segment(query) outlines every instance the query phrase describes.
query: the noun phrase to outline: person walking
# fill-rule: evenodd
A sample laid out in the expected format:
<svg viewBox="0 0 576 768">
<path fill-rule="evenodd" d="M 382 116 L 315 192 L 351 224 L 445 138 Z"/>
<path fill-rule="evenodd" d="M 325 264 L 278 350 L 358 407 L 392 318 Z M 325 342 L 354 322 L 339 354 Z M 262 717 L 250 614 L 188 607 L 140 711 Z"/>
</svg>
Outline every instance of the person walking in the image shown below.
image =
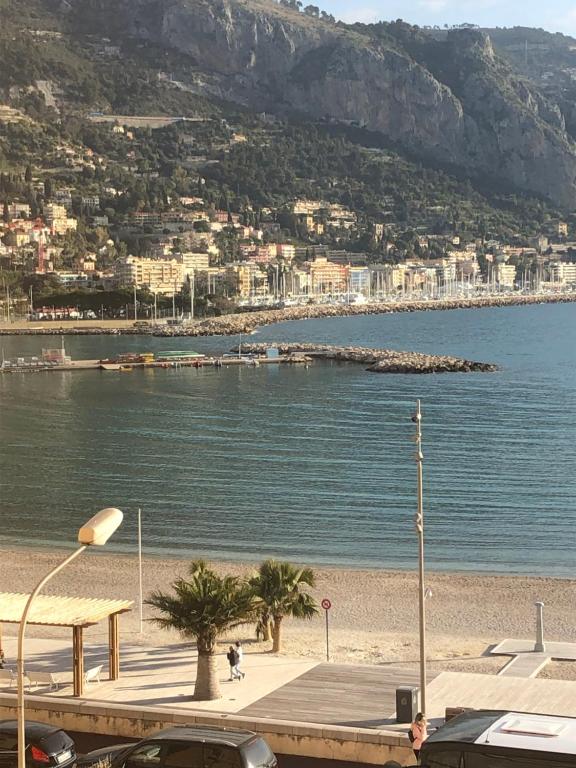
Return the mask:
<svg viewBox="0 0 576 768">
<path fill-rule="evenodd" d="M 428 737 L 427 728 L 427 723 L 426 718 L 423 713 L 418 712 L 410 728 L 410 740 L 412 743 L 412 749 L 417 760 L 418 760 L 422 744 Z"/>
<path fill-rule="evenodd" d="M 228 652 L 226 656 L 230 667 L 230 676 L 229 681 L 233 681 L 235 679 L 240 679 L 240 674 L 237 669 L 238 661 L 238 655 L 234 646 L 230 646 Z"/>
<path fill-rule="evenodd" d="M 236 641 L 235 647 L 236 653 L 238 658 L 236 666 L 236 670 L 240 678 L 245 678 L 245 674 L 240 668 L 243 661 L 243 649 L 240 641 Z"/>
</svg>

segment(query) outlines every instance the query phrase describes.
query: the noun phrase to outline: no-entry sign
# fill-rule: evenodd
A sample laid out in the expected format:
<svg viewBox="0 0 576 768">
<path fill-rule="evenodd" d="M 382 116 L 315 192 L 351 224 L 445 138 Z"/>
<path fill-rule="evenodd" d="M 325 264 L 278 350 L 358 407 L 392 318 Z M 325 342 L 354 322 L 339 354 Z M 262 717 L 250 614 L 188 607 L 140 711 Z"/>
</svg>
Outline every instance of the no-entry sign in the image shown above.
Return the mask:
<svg viewBox="0 0 576 768">
<path fill-rule="evenodd" d="M 324 598 L 321 602 L 321 606 L 325 611 L 325 620 L 326 642 L 326 660 L 329 661 L 330 660 L 329 645 L 329 611 L 332 605 L 330 599 Z"/>
</svg>

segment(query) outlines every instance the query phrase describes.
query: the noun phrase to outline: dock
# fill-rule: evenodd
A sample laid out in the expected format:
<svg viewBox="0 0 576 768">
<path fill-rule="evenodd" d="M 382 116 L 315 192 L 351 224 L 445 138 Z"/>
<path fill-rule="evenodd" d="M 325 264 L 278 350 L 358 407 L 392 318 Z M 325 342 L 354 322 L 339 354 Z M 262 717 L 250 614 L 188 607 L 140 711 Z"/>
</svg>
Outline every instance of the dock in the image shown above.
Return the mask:
<svg viewBox="0 0 576 768">
<path fill-rule="evenodd" d="M 26 361 L 20 358 L 16 362 L 6 361 L 0 365 L 0 373 L 23 373 L 68 372 L 94 370 L 114 372 L 128 372 L 145 369 L 167 369 L 215 367 L 242 366 L 256 368 L 261 365 L 282 364 L 307 364 L 311 361 L 305 355 L 283 354 L 275 357 L 257 356 L 209 356 L 197 355 L 184 359 L 121 360 L 117 359 L 107 360 L 73 360 L 69 359 L 60 363 L 51 363 L 40 360 Z"/>
</svg>

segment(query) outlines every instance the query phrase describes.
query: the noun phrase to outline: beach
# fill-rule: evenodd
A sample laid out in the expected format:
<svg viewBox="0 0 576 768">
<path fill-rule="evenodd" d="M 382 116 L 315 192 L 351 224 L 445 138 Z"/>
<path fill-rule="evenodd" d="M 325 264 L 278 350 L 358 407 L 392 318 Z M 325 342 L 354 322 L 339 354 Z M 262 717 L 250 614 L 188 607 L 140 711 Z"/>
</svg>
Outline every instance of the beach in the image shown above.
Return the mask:
<svg viewBox="0 0 576 768">
<path fill-rule="evenodd" d="M 533 638 L 535 630 L 535 601 L 543 600 L 546 640 L 575 641 L 573 617 L 576 605 L 576 584 L 574 580 L 539 577 L 430 572 L 425 583 L 433 592 L 427 603 L 428 653 L 430 669 L 495 674 L 505 663 L 507 658 L 485 656 L 489 648 L 505 638 Z M 327 596 L 333 604 L 330 613 L 330 648 L 332 661 L 346 663 L 395 664 L 403 668 L 418 668 L 417 575 L 411 572 L 314 567 L 317 579 L 314 595 L 319 601 Z M 154 615 L 150 607 L 144 606 L 144 633 L 139 635 L 138 582 L 138 562 L 136 556 L 94 552 L 86 553 L 52 581 L 46 593 L 76 596 L 134 599 L 134 611 L 121 617 L 121 640 L 150 645 L 164 645 L 181 641 L 179 635 L 158 628 L 148 620 Z M 39 549 L 29 550 L 1 547 L 0 552 L 0 592 L 29 592 L 45 573 L 67 553 L 52 554 Z M 288 656 L 325 660 L 325 614 L 321 612 L 310 622 L 288 620 L 285 624 L 285 652 Z M 165 559 L 144 556 L 143 561 L 144 596 L 157 589 L 166 590 L 176 577 L 186 575 L 189 560 Z M 551 663 L 541 676 L 576 680 L 576 663 Z M 247 575 L 255 571 L 256 565 L 217 562 L 212 565 L 218 572 Z M 253 626 L 245 626 L 234 635 L 244 641 L 248 653 L 266 648 L 254 640 Z M 67 637 L 70 631 L 50 628 L 29 627 L 28 637 Z M 103 641 L 107 636 L 107 627 L 103 624 L 86 630 L 86 643 Z M 16 635 L 17 625 L 3 625 L 4 635 Z"/>
</svg>

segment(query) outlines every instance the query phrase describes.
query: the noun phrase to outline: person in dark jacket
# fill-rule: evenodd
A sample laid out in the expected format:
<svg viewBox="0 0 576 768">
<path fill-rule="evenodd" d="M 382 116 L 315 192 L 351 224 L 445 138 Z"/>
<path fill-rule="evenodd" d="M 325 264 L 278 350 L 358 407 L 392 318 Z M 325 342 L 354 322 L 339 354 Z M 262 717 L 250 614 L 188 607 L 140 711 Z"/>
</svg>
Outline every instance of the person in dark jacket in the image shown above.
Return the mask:
<svg viewBox="0 0 576 768">
<path fill-rule="evenodd" d="M 229 681 L 233 681 L 235 679 L 240 679 L 241 677 L 237 667 L 239 659 L 238 654 L 234 646 L 230 646 L 227 654 L 227 658 L 230 668 L 230 676 Z"/>
</svg>

